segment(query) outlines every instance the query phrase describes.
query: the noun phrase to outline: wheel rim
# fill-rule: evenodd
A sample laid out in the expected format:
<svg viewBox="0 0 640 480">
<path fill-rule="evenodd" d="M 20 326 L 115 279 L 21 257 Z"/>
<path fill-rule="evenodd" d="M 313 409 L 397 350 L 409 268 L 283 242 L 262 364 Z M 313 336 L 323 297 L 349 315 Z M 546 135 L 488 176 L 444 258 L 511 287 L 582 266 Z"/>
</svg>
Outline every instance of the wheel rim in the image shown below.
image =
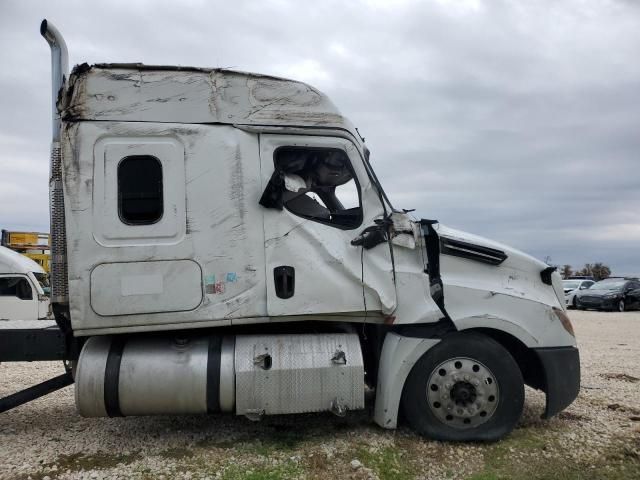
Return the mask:
<svg viewBox="0 0 640 480">
<path fill-rule="evenodd" d="M 426 395 L 429 407 L 434 415 L 443 423 L 454 428 L 463 429 L 473 428 L 490 420 L 496 411 L 499 401 L 499 389 L 496 377 L 486 366 L 476 360 L 464 357 L 456 357 L 442 363 L 433 370 L 429 378 Z"/>
<path fill-rule="evenodd" d="M 618 308 L 619 312 L 624 312 L 625 306 L 624 300 L 620 300 L 618 304 Z"/>
</svg>

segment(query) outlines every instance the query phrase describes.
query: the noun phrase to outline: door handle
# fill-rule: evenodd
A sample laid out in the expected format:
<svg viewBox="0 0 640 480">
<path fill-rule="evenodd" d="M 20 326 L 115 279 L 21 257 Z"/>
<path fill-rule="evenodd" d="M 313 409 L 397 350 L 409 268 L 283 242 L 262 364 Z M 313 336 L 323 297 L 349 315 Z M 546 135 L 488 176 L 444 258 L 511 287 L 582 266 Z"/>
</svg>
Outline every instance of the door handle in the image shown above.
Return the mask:
<svg viewBox="0 0 640 480">
<path fill-rule="evenodd" d="M 290 266 L 280 266 L 274 268 L 274 283 L 276 296 L 283 299 L 291 298 L 294 294 L 295 290 L 295 269 Z"/>
</svg>

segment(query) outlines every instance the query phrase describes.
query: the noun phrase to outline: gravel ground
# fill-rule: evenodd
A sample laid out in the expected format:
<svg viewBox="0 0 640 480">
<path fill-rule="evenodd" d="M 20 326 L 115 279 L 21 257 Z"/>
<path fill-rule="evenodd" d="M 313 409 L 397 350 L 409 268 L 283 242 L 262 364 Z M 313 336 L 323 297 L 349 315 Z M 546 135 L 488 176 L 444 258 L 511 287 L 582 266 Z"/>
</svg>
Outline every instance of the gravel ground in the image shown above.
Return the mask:
<svg viewBox="0 0 640 480">
<path fill-rule="evenodd" d="M 213 478 L 235 479 L 320 478 L 391 479 L 414 478 L 489 480 L 507 478 L 640 479 L 640 312 L 615 313 L 571 312 L 582 355 L 582 390 L 576 402 L 556 418 L 543 421 L 539 417 L 544 408 L 544 395 L 528 389 L 524 416 L 517 429 L 505 440 L 492 444 L 446 444 L 422 439 L 406 428 L 390 431 L 382 430 L 369 421 L 366 413 L 354 413 L 343 419 L 326 414 L 272 417 L 257 423 L 231 416 L 208 416 L 83 419 L 76 415 L 71 387 L 0 415 L 0 479 L 157 478 Z M 0 396 L 61 373 L 61 365 L 54 363 L 0 364 Z"/>
</svg>

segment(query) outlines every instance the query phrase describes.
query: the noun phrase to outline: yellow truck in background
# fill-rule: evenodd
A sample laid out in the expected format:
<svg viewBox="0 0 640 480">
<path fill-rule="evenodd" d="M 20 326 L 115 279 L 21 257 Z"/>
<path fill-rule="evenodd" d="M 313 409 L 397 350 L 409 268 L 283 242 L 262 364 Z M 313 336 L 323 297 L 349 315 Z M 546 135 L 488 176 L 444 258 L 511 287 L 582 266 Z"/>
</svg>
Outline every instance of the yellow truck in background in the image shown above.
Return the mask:
<svg viewBox="0 0 640 480">
<path fill-rule="evenodd" d="M 5 247 L 9 248 L 30 258 L 40 265 L 48 275 L 50 271 L 50 237 L 49 233 L 35 232 L 11 231 L 3 229 L 1 232 L 1 240 L 0 244 Z"/>
</svg>

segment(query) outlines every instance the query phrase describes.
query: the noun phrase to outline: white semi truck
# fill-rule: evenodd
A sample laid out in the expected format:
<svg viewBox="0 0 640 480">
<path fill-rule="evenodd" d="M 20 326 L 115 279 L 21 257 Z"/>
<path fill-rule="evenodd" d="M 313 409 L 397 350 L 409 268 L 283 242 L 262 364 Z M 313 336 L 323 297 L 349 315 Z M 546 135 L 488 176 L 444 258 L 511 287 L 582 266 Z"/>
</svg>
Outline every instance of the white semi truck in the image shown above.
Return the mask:
<svg viewBox="0 0 640 480">
<path fill-rule="evenodd" d="M 74 382 L 76 405 L 80 416 L 105 416 L 227 412 L 258 419 L 265 415 L 321 411 L 342 415 L 365 407 L 365 390 L 373 391 L 373 420 L 383 428 L 395 428 L 400 417 L 422 435 L 441 440 L 497 440 L 511 431 L 522 414 L 525 384 L 546 392 L 545 418 L 560 412 L 576 398 L 580 382 L 579 357 L 559 274 L 542 262 L 509 247 L 447 227 L 434 220 L 415 220 L 408 212 L 394 208 L 373 171 L 368 150 L 358 132 L 325 95 L 309 85 L 292 80 L 230 70 L 135 64 L 80 64 L 68 75 L 66 45 L 57 30 L 45 20 L 40 31 L 51 46 L 54 100 L 51 169 L 52 302 L 56 326 L 34 330 L 4 328 L 1 361 L 62 359 L 68 370 L 61 376 L 0 400 L 0 412 Z"/>
<path fill-rule="evenodd" d="M 4 246 L 0 246 L 0 321 L 11 320 L 35 320 L 48 318 L 50 311 L 49 297 L 45 294 L 48 289 L 48 282 L 47 275 L 43 268 L 33 260 Z"/>
</svg>

